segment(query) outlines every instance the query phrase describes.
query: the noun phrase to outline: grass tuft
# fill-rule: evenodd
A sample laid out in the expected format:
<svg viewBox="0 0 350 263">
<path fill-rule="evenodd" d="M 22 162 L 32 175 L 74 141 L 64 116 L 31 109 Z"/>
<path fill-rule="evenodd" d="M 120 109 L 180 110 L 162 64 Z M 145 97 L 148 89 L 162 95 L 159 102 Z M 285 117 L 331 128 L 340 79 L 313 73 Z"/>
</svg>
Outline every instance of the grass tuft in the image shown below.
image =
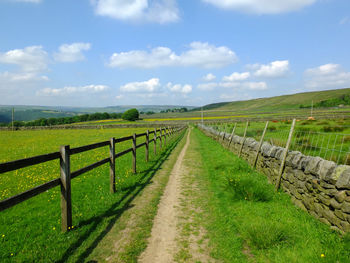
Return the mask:
<svg viewBox="0 0 350 263">
<path fill-rule="evenodd" d="M 268 249 L 276 247 L 279 247 L 293 243 L 293 236 L 290 230 L 284 225 L 280 223 L 276 222 L 272 225 L 271 222 L 265 222 L 261 220 L 256 222 L 243 224 L 240 230 L 241 234 L 248 243 L 250 247 L 258 249 Z"/>
<path fill-rule="evenodd" d="M 247 162 L 235 162 L 228 168 L 230 172 L 225 174 L 226 181 L 225 186 L 226 191 L 227 191 L 232 199 L 237 201 L 242 200 L 252 201 L 259 202 L 266 202 L 272 200 L 274 195 L 273 191 L 273 187 L 267 183 L 267 178 L 260 176 L 254 171 L 250 167 Z"/>
</svg>

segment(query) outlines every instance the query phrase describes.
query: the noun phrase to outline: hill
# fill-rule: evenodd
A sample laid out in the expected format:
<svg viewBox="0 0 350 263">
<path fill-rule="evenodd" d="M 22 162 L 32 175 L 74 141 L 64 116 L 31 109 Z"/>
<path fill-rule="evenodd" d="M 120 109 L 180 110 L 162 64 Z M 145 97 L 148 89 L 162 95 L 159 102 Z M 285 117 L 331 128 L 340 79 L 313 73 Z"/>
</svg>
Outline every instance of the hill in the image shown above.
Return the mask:
<svg viewBox="0 0 350 263">
<path fill-rule="evenodd" d="M 220 103 L 211 104 L 203 106 L 203 110 L 218 111 L 228 111 L 239 112 L 243 111 L 256 112 L 256 111 L 263 112 L 269 112 L 277 110 L 287 110 L 298 109 L 302 107 L 310 107 L 313 101 L 314 106 L 323 101 L 340 98 L 345 95 L 350 95 L 350 88 L 345 89 L 331 90 L 324 91 L 308 92 L 279 96 L 267 98 L 262 98 L 244 101 L 236 101 L 232 102 Z M 194 110 L 201 110 L 201 107 Z"/>
</svg>

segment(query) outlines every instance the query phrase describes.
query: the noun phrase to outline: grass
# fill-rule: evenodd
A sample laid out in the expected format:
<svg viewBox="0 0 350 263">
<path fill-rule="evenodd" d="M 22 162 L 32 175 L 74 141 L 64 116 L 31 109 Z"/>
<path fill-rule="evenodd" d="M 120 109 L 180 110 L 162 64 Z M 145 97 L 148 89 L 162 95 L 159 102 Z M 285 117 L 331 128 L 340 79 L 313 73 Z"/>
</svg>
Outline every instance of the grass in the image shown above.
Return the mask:
<svg viewBox="0 0 350 263">
<path fill-rule="evenodd" d="M 131 158 L 130 154 L 116 160 L 117 182 L 117 193 L 109 194 L 109 169 L 107 164 L 80 176 L 72 180 L 72 190 L 73 230 L 67 233 L 60 233 L 60 195 L 57 187 L 0 213 L 0 262 L 82 262 L 89 255 L 118 219 L 129 207 L 130 203 L 141 190 L 147 185 L 149 180 L 158 169 L 160 164 L 165 160 L 176 143 L 175 138 L 171 141 L 167 140 L 167 148 L 160 154 L 154 156 L 151 145 L 150 163 L 144 163 L 144 147 L 137 150 L 137 163 L 138 173 L 134 175 L 131 171 Z M 10 133 L 5 132 L 0 135 L 6 140 L 2 141 L 1 161 L 11 160 L 57 150 L 59 144 L 71 144 L 75 146 L 106 140 L 113 136 L 118 137 L 129 135 L 133 132 L 138 133 L 146 129 L 128 129 L 102 130 L 97 130 L 30 131 Z M 57 161 L 45 164 L 45 166 L 22 169 L 20 173 L 6 173 L 1 175 L 0 192 L 4 198 L 32 187 L 37 184 L 59 176 Z M 72 162 L 72 171 L 108 156 L 108 146 L 88 153 L 76 155 Z M 117 144 L 117 152 L 131 146 L 128 144 Z"/>
<path fill-rule="evenodd" d="M 342 237 L 328 227 L 293 205 L 288 195 L 282 192 L 275 193 L 272 186 L 268 184 L 266 177 L 251 169 L 244 160 L 239 159 L 212 139 L 207 137 L 196 128 L 192 134 L 190 148 L 195 149 L 198 153 L 192 157 L 203 166 L 197 173 L 196 179 L 198 183 L 202 208 L 204 212 L 201 216 L 202 223 L 207 230 L 212 257 L 222 262 L 350 262 L 350 241 L 349 236 Z M 229 183 L 231 179 L 239 183 L 235 185 Z"/>
<path fill-rule="evenodd" d="M 270 185 L 266 184 L 266 180 L 261 180 L 261 178 L 256 176 L 247 163 L 243 162 L 235 162 L 229 169 L 229 173 L 225 175 L 226 181 L 226 190 L 231 194 L 232 200 L 237 201 L 237 200 L 258 201 L 265 202 L 270 201 L 273 197 L 273 189 Z"/>
<path fill-rule="evenodd" d="M 303 121 L 297 120 L 290 148 L 292 150 L 299 151 L 306 155 L 315 156 L 319 156 L 325 159 L 334 161 L 339 164 L 350 164 L 350 119 L 341 119 L 327 120 L 319 119 L 321 120 L 309 121 Z M 270 121 L 264 140 L 269 142 L 277 146 L 285 147 L 291 126 L 291 121 Z M 265 122 L 250 122 L 247 132 L 247 137 L 251 137 L 258 141 L 260 140 L 265 124 Z M 235 123 L 224 123 L 214 125 L 215 128 L 219 130 L 231 133 Z M 243 136 L 245 127 L 245 123 L 238 121 L 235 133 L 240 136 Z"/>
</svg>

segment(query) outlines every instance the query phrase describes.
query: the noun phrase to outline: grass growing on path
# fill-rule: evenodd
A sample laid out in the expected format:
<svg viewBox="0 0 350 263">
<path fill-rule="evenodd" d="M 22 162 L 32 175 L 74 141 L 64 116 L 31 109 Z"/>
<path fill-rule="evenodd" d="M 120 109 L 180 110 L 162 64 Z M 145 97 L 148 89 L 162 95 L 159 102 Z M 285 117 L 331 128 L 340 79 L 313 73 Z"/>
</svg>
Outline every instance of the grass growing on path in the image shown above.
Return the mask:
<svg viewBox="0 0 350 263">
<path fill-rule="evenodd" d="M 202 193 L 201 198 L 202 208 L 205 212 L 202 221 L 207 230 L 210 241 L 211 253 L 212 257 L 224 262 L 350 262 L 350 240 L 349 236 L 341 237 L 326 226 L 292 204 L 288 195 L 281 193 L 275 193 L 272 186 L 268 184 L 266 177 L 251 169 L 245 161 L 239 159 L 216 142 L 205 135 L 196 128 L 192 134 L 190 148 L 195 149 L 198 154 L 193 154 L 191 158 L 196 158 L 202 167 L 197 174 L 198 185 Z"/>
<path fill-rule="evenodd" d="M 167 146 L 161 154 L 158 149 L 158 155 L 154 157 L 152 144 L 150 150 L 150 163 L 145 163 L 145 149 L 141 148 L 137 150 L 137 163 L 138 173 L 134 175 L 131 171 L 131 158 L 130 154 L 116 160 L 117 182 L 117 193 L 109 194 L 109 168 L 107 164 L 80 176 L 72 180 L 72 204 L 74 229 L 67 233 L 60 233 L 60 201 L 59 186 L 0 213 L 0 262 L 83 262 L 90 254 L 108 232 L 123 212 L 130 207 L 130 203 L 145 186 L 178 142 L 174 137 L 171 141 L 167 139 Z M 83 144 L 104 140 L 114 136 L 124 136 L 141 130 L 124 129 L 121 134 L 118 130 L 104 130 L 74 131 L 56 131 L 42 134 L 40 143 L 43 147 L 39 149 L 33 149 L 34 153 L 52 151 L 50 147 L 57 148 L 49 143 L 57 143 L 65 138 L 64 143 Z M 39 183 L 34 180 L 37 176 L 46 181 L 51 176 L 58 177 L 60 173 L 37 169 L 27 179 L 31 184 L 20 185 L 20 189 L 11 186 L 17 186 L 19 182 L 26 182 L 25 174 L 17 180 L 13 175 L 1 174 L 14 183 L 9 185 L 11 195 L 18 190 L 22 191 L 33 183 Z M 77 158 L 72 160 L 73 171 L 84 165 L 92 163 L 108 156 L 108 148 L 103 148 L 82 155 L 81 159 Z M 27 145 L 22 146 L 24 154 L 31 153 L 32 148 Z M 116 146 L 118 151 L 131 145 L 122 144 Z M 16 133 L 17 136 L 27 137 L 29 133 Z M 49 167 L 58 167 L 57 163 L 47 165 Z M 67 137 L 55 137 L 58 133 Z M 6 184 L 0 186 L 0 190 L 3 190 Z M 47 140 L 49 137 L 57 140 Z M 25 140 L 17 140 L 23 143 Z M 47 172 L 41 175 L 41 171 Z"/>
</svg>

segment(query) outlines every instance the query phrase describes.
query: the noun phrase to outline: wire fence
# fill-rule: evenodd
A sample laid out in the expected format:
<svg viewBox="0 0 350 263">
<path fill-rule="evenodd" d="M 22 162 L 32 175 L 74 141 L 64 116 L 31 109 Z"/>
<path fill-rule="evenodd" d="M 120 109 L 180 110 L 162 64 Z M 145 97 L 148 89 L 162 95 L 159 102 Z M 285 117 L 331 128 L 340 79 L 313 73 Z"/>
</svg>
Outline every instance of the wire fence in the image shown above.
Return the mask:
<svg viewBox="0 0 350 263">
<path fill-rule="evenodd" d="M 293 151 L 298 151 L 308 156 L 318 156 L 326 160 L 332 161 L 338 164 L 350 165 L 350 126 L 344 125 L 317 125 L 317 123 L 309 123 L 308 125 L 296 123 L 290 147 L 289 149 Z M 285 147 L 286 145 L 291 126 L 291 122 L 286 122 L 284 123 L 270 123 L 264 138 L 264 141 L 268 142 L 272 145 L 276 146 Z M 235 127 L 234 135 L 243 136 L 245 131 L 246 123 L 240 122 L 238 123 L 231 123 L 211 124 L 215 129 L 220 131 L 224 131 L 231 134 Z M 263 121 L 259 123 L 250 123 L 246 132 L 246 137 L 251 137 L 258 141 L 259 141 L 262 135 L 265 124 Z"/>
</svg>

